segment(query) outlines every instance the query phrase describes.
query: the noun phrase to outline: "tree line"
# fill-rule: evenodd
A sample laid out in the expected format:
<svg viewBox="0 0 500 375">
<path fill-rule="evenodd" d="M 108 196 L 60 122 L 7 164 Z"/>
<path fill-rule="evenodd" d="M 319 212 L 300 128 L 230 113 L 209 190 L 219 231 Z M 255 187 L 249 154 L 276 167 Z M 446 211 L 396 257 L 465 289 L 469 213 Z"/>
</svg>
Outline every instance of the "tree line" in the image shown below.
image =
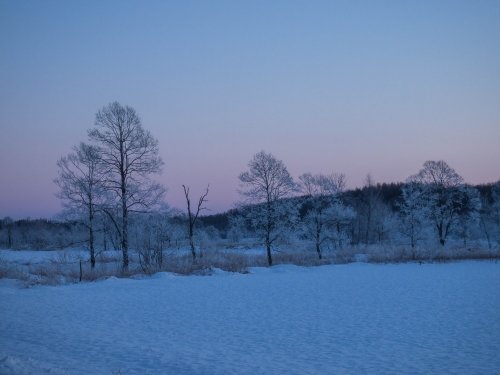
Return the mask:
<svg viewBox="0 0 500 375">
<path fill-rule="evenodd" d="M 408 177 L 406 183 L 392 186 L 392 198 L 384 201 L 381 192 L 391 193 L 389 189 L 382 189 L 374 184 L 372 177 L 368 175 L 363 189 L 345 193 L 345 175 L 336 173 L 328 175 L 304 173 L 296 183 L 289 174 L 284 164 L 265 152 L 260 152 L 249 162 L 249 170 L 240 175 L 243 188 L 242 192 L 252 204 L 246 213 L 247 223 L 262 238 L 267 250 L 268 264 L 272 265 L 271 246 L 281 236 L 296 236 L 312 243 L 321 260 L 323 246 L 338 247 L 360 244 L 383 244 L 390 241 L 404 243 L 410 247 L 416 260 L 418 244 L 433 249 L 437 243 L 443 248 L 451 237 L 458 238 L 466 248 L 471 239 L 486 240 L 489 250 L 500 242 L 500 182 L 482 187 L 483 194 L 476 188 L 466 184 L 461 176 L 444 161 L 426 161 L 419 172 Z M 297 194 L 300 199 L 285 199 Z"/>
<path fill-rule="evenodd" d="M 143 127 L 139 117 L 133 108 L 115 102 L 97 111 L 94 127 L 88 131 L 88 142 L 83 142 L 73 148 L 72 152 L 58 161 L 58 176 L 55 181 L 59 188 L 58 196 L 62 200 L 66 219 L 80 228 L 78 232 L 88 247 L 91 266 L 95 266 L 97 250 L 116 249 L 121 251 L 123 269 L 129 267 L 129 250 L 136 252 L 142 266 L 161 266 L 165 248 L 189 248 L 193 260 L 203 255 L 201 242 L 219 239 L 234 247 L 250 238 L 262 243 L 269 266 L 273 264 L 273 253 L 278 247 L 302 246 L 316 253 L 319 260 L 323 259 L 325 250 L 334 250 L 349 246 L 400 244 L 408 247 L 416 260 L 422 247 L 432 249 L 446 246 L 451 241 L 465 248 L 473 242 L 477 246 L 497 247 L 500 242 L 500 182 L 474 187 L 465 183 L 462 177 L 444 161 L 427 161 L 418 172 L 408 177 L 404 184 L 376 184 L 371 176 L 367 176 L 364 187 L 346 191 L 346 176 L 342 173 L 320 174 L 304 173 L 296 180 L 289 174 L 285 163 L 266 151 L 257 152 L 249 162 L 245 171 L 238 176 L 242 201 L 237 208 L 222 214 L 202 216 L 209 192 L 209 186 L 193 205 L 188 186 L 183 185 L 187 209 L 185 213 L 170 209 L 164 200 L 165 188 L 152 179 L 161 172 L 163 162 L 159 156 L 158 141 Z M 0 242 L 4 231 L 12 246 L 12 222 L 0 222 Z"/>
</svg>

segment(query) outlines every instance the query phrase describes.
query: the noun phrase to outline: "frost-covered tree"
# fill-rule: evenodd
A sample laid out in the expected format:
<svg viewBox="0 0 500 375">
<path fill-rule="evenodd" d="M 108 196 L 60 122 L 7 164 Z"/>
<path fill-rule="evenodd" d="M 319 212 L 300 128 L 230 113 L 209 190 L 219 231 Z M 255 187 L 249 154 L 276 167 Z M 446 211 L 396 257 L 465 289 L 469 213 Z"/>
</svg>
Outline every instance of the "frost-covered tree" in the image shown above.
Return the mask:
<svg viewBox="0 0 500 375">
<path fill-rule="evenodd" d="M 135 215 L 133 228 L 135 231 L 135 246 L 138 252 L 140 265 L 143 270 L 148 273 L 156 271 L 162 268 L 164 261 L 164 257 L 163 253 L 170 243 L 172 234 L 172 229 L 170 219 L 171 212 L 166 208 L 158 212 Z"/>
<path fill-rule="evenodd" d="M 307 211 L 304 216 L 302 225 L 306 238 L 312 240 L 319 258 L 322 259 L 322 247 L 325 242 L 330 241 L 334 241 L 334 233 L 339 224 L 343 223 L 351 219 L 354 214 L 352 210 L 342 204 L 338 196 L 343 190 L 345 186 L 345 174 L 335 174 L 325 175 L 321 174 L 313 175 L 308 172 L 299 176 L 301 192 L 305 195 L 305 200 L 304 204 Z"/>
<path fill-rule="evenodd" d="M 105 174 L 105 186 L 108 191 L 112 192 L 115 199 L 114 204 L 118 212 L 118 221 L 110 208 L 106 211 L 113 222 L 120 236 L 121 247 L 123 258 L 123 268 L 127 269 L 129 262 L 128 252 L 129 246 L 128 232 L 129 224 L 129 212 L 149 210 L 161 200 L 165 192 L 164 188 L 150 179 L 151 175 L 160 173 L 163 162 L 159 156 L 158 141 L 143 127 L 140 119 L 133 108 L 121 105 L 116 101 L 96 112 L 95 127 L 88 132 L 89 137 L 99 148 L 100 163 L 104 166 Z"/>
<path fill-rule="evenodd" d="M 251 229 L 247 219 L 249 214 L 245 211 L 249 209 L 247 208 L 242 211 L 234 211 L 229 215 L 228 220 L 228 228 L 226 237 L 234 244 L 238 243 L 246 238 L 250 238 L 252 236 Z"/>
<path fill-rule="evenodd" d="M 351 207 L 345 204 L 340 199 L 332 204 L 332 206 L 326 211 L 326 215 L 330 218 L 328 224 L 331 242 L 334 247 L 342 247 L 346 243 L 352 241 L 349 231 L 352 227 L 352 223 L 356 216 L 355 210 Z"/>
<path fill-rule="evenodd" d="M 372 229 L 373 237 L 376 243 L 381 244 L 387 242 L 390 238 L 391 232 L 394 226 L 394 219 L 393 214 L 389 206 L 379 199 L 374 207 L 374 211 Z"/>
<path fill-rule="evenodd" d="M 352 204 L 355 208 L 357 212 L 357 238 L 356 242 L 362 242 L 366 244 L 381 242 L 385 239 L 387 232 L 386 224 L 390 210 L 382 200 L 380 194 L 381 190 L 380 185 L 376 184 L 372 176 L 368 174 L 365 180 L 365 184 L 357 198 Z"/>
<path fill-rule="evenodd" d="M 452 168 L 445 161 L 426 161 L 419 173 L 409 178 L 409 182 L 421 184 L 423 188 L 423 192 L 422 199 L 428 210 L 428 216 L 435 226 L 439 242 L 443 247 L 453 227 L 457 222 L 461 206 L 462 195 L 459 188 L 463 185 L 463 178 Z"/>
<path fill-rule="evenodd" d="M 210 225 L 199 228 L 197 231 L 196 236 L 199 243 L 200 249 L 200 258 L 203 254 L 202 250 L 213 249 L 217 249 L 217 243 L 222 239 L 220 230 L 215 227 Z"/>
<path fill-rule="evenodd" d="M 400 228 L 401 234 L 409 240 L 411 248 L 415 249 L 417 242 L 421 239 L 421 235 L 425 221 L 428 216 L 428 208 L 425 202 L 423 187 L 422 185 L 415 183 L 409 183 L 402 187 L 402 200 L 399 204 L 399 215 L 401 222 Z"/>
<path fill-rule="evenodd" d="M 76 213 L 78 217 L 83 218 L 81 221 L 86 227 L 88 231 L 88 241 L 90 254 L 90 258 L 92 269 L 95 265 L 95 224 L 97 213 L 103 202 L 105 196 L 104 191 L 104 175 L 102 167 L 100 163 L 101 157 L 97 147 L 83 143 L 73 148 L 73 152 L 64 157 L 60 158 L 57 163 L 58 169 L 58 176 L 54 181 L 60 189 L 57 195 L 63 202 L 63 206 L 72 213 Z"/>
<path fill-rule="evenodd" d="M 493 229 L 492 231 L 497 243 L 500 243 L 500 180 L 493 184 L 491 191 L 491 200 L 490 204 L 488 208 L 487 215 L 489 220 L 492 224 Z"/>
<path fill-rule="evenodd" d="M 489 250 L 492 248 L 492 236 L 495 232 L 494 226 L 492 222 L 491 217 L 493 201 L 492 194 L 481 194 L 480 198 L 481 200 L 481 206 L 479 214 L 479 221 L 481 230 L 487 242 Z"/>
<path fill-rule="evenodd" d="M 470 237 L 473 229 L 477 227 L 480 219 L 481 200 L 478 190 L 470 186 L 461 186 L 459 189 L 459 202 L 457 226 L 457 232 L 463 241 L 464 247 L 467 247 L 467 241 Z"/>
<path fill-rule="evenodd" d="M 275 158 L 272 154 L 261 151 L 255 155 L 248 164 L 248 170 L 240 174 L 239 179 L 241 183 L 241 187 L 240 194 L 246 198 L 246 202 L 253 205 L 249 210 L 252 225 L 258 233 L 263 239 L 267 254 L 268 264 L 272 266 L 272 256 L 271 252 L 273 243 L 279 238 L 280 230 L 283 229 L 282 223 L 283 219 L 290 218 L 288 212 L 291 206 L 282 199 L 289 197 L 292 193 L 296 191 L 296 185 L 283 162 Z"/>
</svg>

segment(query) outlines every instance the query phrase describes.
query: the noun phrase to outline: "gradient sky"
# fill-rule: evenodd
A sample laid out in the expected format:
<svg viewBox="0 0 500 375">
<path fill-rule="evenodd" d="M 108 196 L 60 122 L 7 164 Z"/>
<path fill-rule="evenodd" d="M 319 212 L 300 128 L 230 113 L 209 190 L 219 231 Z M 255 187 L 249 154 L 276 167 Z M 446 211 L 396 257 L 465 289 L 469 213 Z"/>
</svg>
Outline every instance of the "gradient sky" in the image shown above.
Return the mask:
<svg viewBox="0 0 500 375">
<path fill-rule="evenodd" d="M 53 180 L 57 175 L 56 161 L 80 141 L 86 141 L 86 130 L 93 126 L 96 111 L 114 100 L 135 107 L 145 126 L 159 141 L 165 168 L 159 180 L 168 187 L 167 202 L 175 207 L 184 208 L 181 184 L 190 185 L 194 197 L 210 182 L 209 207 L 214 213 L 231 208 L 238 199 L 238 174 L 246 169 L 249 159 L 262 149 L 283 160 L 295 177 L 304 172 L 345 172 L 349 187 L 361 186 L 368 172 L 378 182 L 398 182 L 417 172 L 426 160 L 444 159 L 470 183 L 492 182 L 500 178 L 500 1 L 210 1 L 52 1 L 0 0 L 0 217 L 53 217 L 60 209 Z"/>
</svg>

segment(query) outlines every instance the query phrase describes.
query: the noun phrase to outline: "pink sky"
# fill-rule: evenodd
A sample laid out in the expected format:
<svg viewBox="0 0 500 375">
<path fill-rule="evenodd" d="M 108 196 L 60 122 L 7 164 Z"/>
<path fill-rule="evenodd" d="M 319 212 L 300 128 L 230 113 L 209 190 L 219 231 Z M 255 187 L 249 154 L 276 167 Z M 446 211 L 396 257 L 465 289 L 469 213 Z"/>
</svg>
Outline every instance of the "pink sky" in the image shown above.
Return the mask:
<svg viewBox="0 0 500 375">
<path fill-rule="evenodd" d="M 145 126 L 158 138 L 165 167 L 160 181 L 168 187 L 167 202 L 175 207 L 184 208 L 182 184 L 189 185 L 194 196 L 210 182 L 209 207 L 214 213 L 232 208 L 237 200 L 238 177 L 254 154 L 263 149 L 282 159 L 295 177 L 304 172 L 345 172 L 349 187 L 361 186 L 368 172 L 379 182 L 398 182 L 417 172 L 426 160 L 445 160 L 471 184 L 500 180 L 500 5 L 499 1 L 391 3 L 386 8 L 367 1 L 362 8 L 349 2 L 316 1 L 311 6 L 298 2 L 217 2 L 171 3 L 151 1 L 143 5 L 133 1 L 107 2 L 64 2 L 10 1 L 0 3 L 0 108 L 0 217 L 52 217 L 61 209 L 55 194 L 56 160 L 85 138 L 97 110 L 115 100 L 136 108 Z"/>
</svg>

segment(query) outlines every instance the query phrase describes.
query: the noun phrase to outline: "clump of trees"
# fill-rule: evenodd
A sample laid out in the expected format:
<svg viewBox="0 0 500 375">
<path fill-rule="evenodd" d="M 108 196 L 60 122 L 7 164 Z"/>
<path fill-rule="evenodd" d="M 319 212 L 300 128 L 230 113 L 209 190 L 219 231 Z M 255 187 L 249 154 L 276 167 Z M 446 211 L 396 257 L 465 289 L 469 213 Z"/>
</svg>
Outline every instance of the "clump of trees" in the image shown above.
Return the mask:
<svg viewBox="0 0 500 375">
<path fill-rule="evenodd" d="M 43 250 L 54 249 L 61 249 L 71 247 L 80 247 L 85 244 L 88 240 L 86 228 L 80 221 L 70 220 L 66 220 L 28 219 L 14 220 L 8 216 L 0 220 L 0 248 L 20 250 L 27 249 Z"/>
<path fill-rule="evenodd" d="M 129 263 L 129 221 L 131 212 L 147 212 L 155 209 L 155 206 L 161 203 L 165 190 L 161 185 L 152 181 L 151 176 L 160 173 L 163 163 L 159 155 L 158 141 L 148 131 L 144 130 L 140 119 L 133 108 L 114 102 L 96 112 L 95 127 L 88 131 L 90 144 L 81 143 L 71 154 L 58 160 L 59 175 L 55 182 L 60 188 L 59 195 L 68 211 L 87 218 L 84 222 L 89 230 L 89 242 L 91 265 L 95 266 L 94 234 L 94 220 L 97 214 L 106 215 L 112 224 L 119 238 L 123 268 L 127 270 Z"/>
<path fill-rule="evenodd" d="M 412 247 L 416 245 L 417 236 L 421 231 L 425 221 L 432 223 L 439 244 L 444 247 L 452 232 L 462 238 L 465 247 L 467 244 L 467 240 L 471 237 L 473 228 L 477 228 L 482 207 L 480 195 L 476 188 L 466 185 L 460 175 L 444 161 L 426 161 L 422 169 L 415 175 L 408 178 L 408 185 L 403 187 L 403 200 L 401 206 L 401 211 L 405 232 L 410 238 Z"/>
</svg>

